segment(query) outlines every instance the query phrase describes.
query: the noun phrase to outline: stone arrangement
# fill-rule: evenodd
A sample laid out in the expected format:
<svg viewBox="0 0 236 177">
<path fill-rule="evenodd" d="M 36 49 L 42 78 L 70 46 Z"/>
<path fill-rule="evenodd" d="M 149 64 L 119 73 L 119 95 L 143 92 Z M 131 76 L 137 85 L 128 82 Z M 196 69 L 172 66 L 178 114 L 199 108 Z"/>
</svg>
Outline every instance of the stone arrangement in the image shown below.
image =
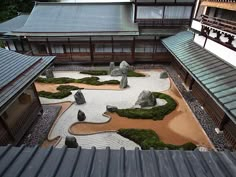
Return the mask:
<svg viewBox="0 0 236 177">
<path fill-rule="evenodd" d="M 122 77 L 120 83 L 120 88 L 126 88 L 128 85 L 128 80 L 127 75 L 130 65 L 125 61 L 123 61 L 121 62 L 119 68 L 120 66 L 120 70 L 122 74 Z"/>
<path fill-rule="evenodd" d="M 114 70 L 115 66 L 115 63 L 114 62 L 110 62 L 109 67 L 109 74 L 112 74 L 110 73 Z"/>
<path fill-rule="evenodd" d="M 69 148 L 77 148 L 78 146 L 78 144 L 76 138 L 72 136 L 66 136 L 65 143 L 65 145 Z"/>
<path fill-rule="evenodd" d="M 110 112 L 114 112 L 119 109 L 115 106 L 107 105 L 106 107 L 106 111 Z"/>
<path fill-rule="evenodd" d="M 54 76 L 52 68 L 49 68 L 45 70 L 46 79 L 47 78 L 54 78 Z"/>
<path fill-rule="evenodd" d="M 83 93 L 82 94 L 81 90 L 78 90 L 75 94 L 74 96 L 75 100 L 78 105 L 86 103 Z"/>
<path fill-rule="evenodd" d="M 79 109 L 77 116 L 78 121 L 84 121 L 86 118 L 86 116 L 84 112 L 80 110 Z"/>
<path fill-rule="evenodd" d="M 149 91 L 145 90 L 141 92 L 139 96 L 137 101 L 136 101 L 135 105 L 138 105 L 142 107 L 151 107 L 156 105 L 156 99 L 154 95 L 153 95 L 151 91 Z"/>
</svg>

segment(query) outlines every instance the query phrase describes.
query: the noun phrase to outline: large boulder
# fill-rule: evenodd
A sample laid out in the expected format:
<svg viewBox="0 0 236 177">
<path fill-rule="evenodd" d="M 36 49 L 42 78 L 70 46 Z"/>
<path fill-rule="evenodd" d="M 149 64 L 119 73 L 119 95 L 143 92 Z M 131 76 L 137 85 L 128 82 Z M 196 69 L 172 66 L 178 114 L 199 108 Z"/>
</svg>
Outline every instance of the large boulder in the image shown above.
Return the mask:
<svg viewBox="0 0 236 177">
<path fill-rule="evenodd" d="M 127 71 L 130 67 L 130 66 L 126 61 L 122 61 L 119 66 L 121 70 L 122 69 L 127 69 Z"/>
<path fill-rule="evenodd" d="M 82 94 L 81 90 L 78 90 L 75 94 L 74 96 L 75 100 L 78 105 L 86 103 L 83 93 Z"/>
<path fill-rule="evenodd" d="M 65 145 L 69 148 L 77 148 L 78 146 L 78 144 L 76 138 L 73 136 L 66 136 Z"/>
<path fill-rule="evenodd" d="M 107 111 L 110 112 L 114 112 L 118 110 L 119 109 L 115 106 L 107 105 L 106 108 Z"/>
<path fill-rule="evenodd" d="M 86 118 L 85 113 L 83 111 L 79 110 L 77 116 L 78 121 L 84 121 Z"/>
<path fill-rule="evenodd" d="M 161 79 L 165 79 L 168 78 L 168 73 L 165 71 L 164 71 L 160 73 L 160 77 Z"/>
<path fill-rule="evenodd" d="M 154 95 L 153 95 L 151 91 L 147 91 L 145 90 L 141 92 L 139 96 L 137 101 L 136 101 L 135 105 L 140 105 L 142 107 L 148 107 L 155 106 L 156 104 L 156 99 Z"/>
<path fill-rule="evenodd" d="M 122 74 L 121 70 L 119 69 L 121 68 L 116 68 L 112 70 L 110 74 L 112 76 L 121 76 Z"/>
<path fill-rule="evenodd" d="M 47 78 L 54 78 L 54 76 L 52 68 L 49 68 L 45 70 L 46 79 Z"/>
<path fill-rule="evenodd" d="M 124 75 L 123 73 L 120 83 L 120 88 L 126 88 L 128 86 L 128 82 L 127 75 Z"/>
</svg>

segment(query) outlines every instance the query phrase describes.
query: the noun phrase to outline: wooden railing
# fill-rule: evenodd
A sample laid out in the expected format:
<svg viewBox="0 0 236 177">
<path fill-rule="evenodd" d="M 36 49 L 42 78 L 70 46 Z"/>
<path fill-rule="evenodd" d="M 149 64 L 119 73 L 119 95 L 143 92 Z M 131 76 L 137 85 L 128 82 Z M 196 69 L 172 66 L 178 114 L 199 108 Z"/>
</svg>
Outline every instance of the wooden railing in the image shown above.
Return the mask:
<svg viewBox="0 0 236 177">
<path fill-rule="evenodd" d="M 201 23 L 218 29 L 224 31 L 231 33 L 236 34 L 236 22 L 228 20 L 223 19 L 216 17 L 210 17 L 206 15 L 202 15 Z"/>
<path fill-rule="evenodd" d="M 136 19 L 136 21 L 139 25 L 140 26 L 182 26 L 189 25 L 190 21 L 190 19 Z"/>
</svg>

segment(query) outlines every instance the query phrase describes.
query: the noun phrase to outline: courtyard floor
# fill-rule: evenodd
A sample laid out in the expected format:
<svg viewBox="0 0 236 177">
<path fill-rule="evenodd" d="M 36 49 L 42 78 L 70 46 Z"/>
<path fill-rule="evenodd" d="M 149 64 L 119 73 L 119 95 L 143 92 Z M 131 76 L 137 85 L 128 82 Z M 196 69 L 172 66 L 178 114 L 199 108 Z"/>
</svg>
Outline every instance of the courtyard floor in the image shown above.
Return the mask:
<svg viewBox="0 0 236 177">
<path fill-rule="evenodd" d="M 78 105 L 74 103 L 73 95 L 76 91 L 70 96 L 61 100 L 41 98 L 40 99 L 43 104 L 54 104 L 69 101 L 73 103 L 58 118 L 54 124 L 48 136 L 49 140 L 55 139 L 59 141 L 52 141 L 53 143 L 57 143 L 57 147 L 60 147 L 64 145 L 65 136 L 71 135 L 70 133 L 76 134 L 77 140 L 80 146 L 87 148 L 94 146 L 98 148 L 102 148 L 109 146 L 113 149 L 118 149 L 123 146 L 127 149 L 132 149 L 139 146 L 131 141 L 118 135 L 115 131 L 121 128 L 135 128 L 152 129 L 159 135 L 160 139 L 166 143 L 175 144 L 179 145 L 191 141 L 197 145 L 209 148 L 214 148 L 203 130 L 174 84 L 170 79 L 159 79 L 160 71 L 162 70 L 140 70 L 149 77 L 141 78 L 128 78 L 130 88 L 120 90 L 118 86 L 91 86 L 75 85 L 85 89 L 81 91 L 84 95 L 87 103 L 83 105 Z M 165 117 L 163 121 L 143 120 L 129 119 L 120 117 L 116 114 L 111 114 L 111 113 L 104 115 L 106 105 L 112 105 L 121 108 L 129 108 L 133 106 L 139 95 L 144 90 L 156 91 L 165 93 L 173 97 L 178 104 L 177 109 Z M 64 77 L 79 78 L 88 77 L 88 75 L 83 75 L 78 72 L 55 72 L 55 77 Z M 38 91 L 42 90 L 56 92 L 56 84 L 40 84 L 36 83 L 36 87 Z M 87 118 L 85 123 L 78 123 L 77 118 L 77 113 L 79 109 L 85 112 Z M 116 79 L 120 81 L 120 77 L 100 76 L 100 80 Z"/>
</svg>

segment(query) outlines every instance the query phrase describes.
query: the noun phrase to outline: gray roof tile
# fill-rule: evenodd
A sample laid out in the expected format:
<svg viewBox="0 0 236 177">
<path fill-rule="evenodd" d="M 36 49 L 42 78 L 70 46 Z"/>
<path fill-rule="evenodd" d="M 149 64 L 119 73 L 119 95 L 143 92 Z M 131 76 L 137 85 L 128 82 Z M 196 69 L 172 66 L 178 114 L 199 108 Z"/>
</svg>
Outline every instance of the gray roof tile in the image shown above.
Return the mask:
<svg viewBox="0 0 236 177">
<path fill-rule="evenodd" d="M 186 31 L 177 34 L 168 38 L 162 40 L 163 43 L 167 48 L 195 79 L 212 97 L 224 110 L 229 117 L 236 123 L 236 112 L 234 111 L 236 98 L 235 96 L 236 92 L 236 68 L 202 48 L 193 42 L 193 33 Z"/>
<path fill-rule="evenodd" d="M 55 57 L 54 56 L 38 57 L 28 56 L 20 54 L 15 52 L 0 48 L 0 71 L 1 69 L 0 78 L 0 110 L 1 112 L 4 108 L 13 97 L 19 92 L 23 91 L 23 90 L 29 83 L 33 82 L 36 78 L 46 67 L 52 63 Z"/>
<path fill-rule="evenodd" d="M 150 150 L 125 150 L 123 147 L 119 150 L 111 150 L 108 148 L 98 150 L 94 148 L 90 149 L 85 149 L 79 148 L 75 149 L 59 148 L 42 148 L 36 147 L 32 148 L 28 147 L 15 147 L 7 146 L 5 147 L 0 147 L 0 176 L 3 177 L 35 177 L 33 176 L 42 177 L 48 176 L 67 177 L 99 177 L 128 177 L 132 176 L 139 177 L 164 177 L 168 176 L 179 177 L 222 177 L 226 176 L 231 177 L 235 177 L 236 171 L 236 153 L 227 151 L 223 152 L 210 152 L 188 151 L 174 151 L 164 150 L 160 151 Z"/>
</svg>

